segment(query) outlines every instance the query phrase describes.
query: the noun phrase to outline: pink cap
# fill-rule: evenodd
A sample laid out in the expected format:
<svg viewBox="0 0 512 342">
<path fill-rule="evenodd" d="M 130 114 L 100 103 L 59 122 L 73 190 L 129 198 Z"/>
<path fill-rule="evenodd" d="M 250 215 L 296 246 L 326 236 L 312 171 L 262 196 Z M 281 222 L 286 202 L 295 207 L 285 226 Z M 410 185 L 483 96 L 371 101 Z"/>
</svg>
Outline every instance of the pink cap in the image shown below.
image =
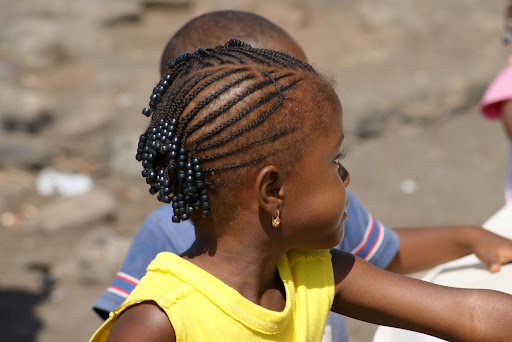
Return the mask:
<svg viewBox="0 0 512 342">
<path fill-rule="evenodd" d="M 501 106 L 502 102 L 507 100 L 512 99 L 512 55 L 509 58 L 509 64 L 493 81 L 489 86 L 480 102 L 480 108 L 484 116 L 492 119 L 501 117 Z"/>
</svg>

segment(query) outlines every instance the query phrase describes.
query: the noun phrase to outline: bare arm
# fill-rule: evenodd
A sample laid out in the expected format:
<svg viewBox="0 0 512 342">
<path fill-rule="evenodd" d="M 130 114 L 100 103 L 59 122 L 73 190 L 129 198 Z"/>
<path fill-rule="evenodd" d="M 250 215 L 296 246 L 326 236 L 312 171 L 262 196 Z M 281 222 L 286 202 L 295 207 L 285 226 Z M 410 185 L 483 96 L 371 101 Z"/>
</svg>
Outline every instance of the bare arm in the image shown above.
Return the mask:
<svg viewBox="0 0 512 342">
<path fill-rule="evenodd" d="M 509 341 L 512 334 L 512 296 L 494 291 L 449 288 L 402 276 L 382 270 L 348 253 L 338 250 L 333 250 L 333 265 L 335 274 L 336 290 L 332 311 L 372 323 L 397 327 L 422 332 L 452 341 Z"/>
<path fill-rule="evenodd" d="M 501 264 L 512 260 L 512 241 L 497 235 L 477 226 L 454 226 L 450 227 L 422 228 L 402 228 L 393 230 L 399 235 L 400 244 L 396 255 L 386 269 L 389 271 L 401 274 L 405 274 L 427 269 L 435 266 L 464 256 L 473 253 L 486 264 L 491 272 L 496 272 L 500 270 Z"/>
<path fill-rule="evenodd" d="M 166 314 L 154 303 L 148 302 L 131 307 L 121 314 L 114 324 L 107 339 L 107 342 L 172 342 L 176 341 L 175 332 Z"/>
</svg>

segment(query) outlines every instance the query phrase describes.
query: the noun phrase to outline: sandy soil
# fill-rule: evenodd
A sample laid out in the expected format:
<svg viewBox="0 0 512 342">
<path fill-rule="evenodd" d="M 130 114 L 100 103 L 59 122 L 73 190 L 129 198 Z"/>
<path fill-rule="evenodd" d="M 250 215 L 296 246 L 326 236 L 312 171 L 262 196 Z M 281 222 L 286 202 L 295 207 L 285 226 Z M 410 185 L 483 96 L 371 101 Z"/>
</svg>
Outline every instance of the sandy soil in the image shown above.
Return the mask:
<svg viewBox="0 0 512 342">
<path fill-rule="evenodd" d="M 13 139 L 31 143 L 33 154 L 29 162 L 19 161 L 28 148 L 14 155 L 0 149 L 0 215 L 0 327 L 7 341 L 85 341 L 101 323 L 89 307 L 108 285 L 130 241 L 144 218 L 159 203 L 149 196 L 133 157 L 137 136 L 147 122 L 139 113 L 157 77 L 157 67 L 161 50 L 171 34 L 190 18 L 205 11 L 226 8 L 254 11 L 282 25 L 304 48 L 313 65 L 334 77 L 345 111 L 347 164 L 352 176 L 351 188 L 379 220 L 392 227 L 460 224 L 480 224 L 502 206 L 506 145 L 505 135 L 499 122 L 489 122 L 479 116 L 477 103 L 486 85 L 505 64 L 508 51 L 500 45 L 502 1 L 465 0 L 418 2 L 405 1 L 305 1 L 161 1 L 77 1 L 70 3 L 54 0 L 43 3 L 38 1 L 10 2 L 3 0 L 0 18 L 0 98 L 2 102 L 0 144 Z M 27 224 L 48 206 L 61 200 L 58 196 L 44 197 L 37 193 L 34 183 L 42 167 L 52 167 L 63 172 L 81 172 L 91 176 L 97 189 L 104 190 L 116 204 L 111 211 L 95 220 L 51 230 Z M 53 121 L 38 132 L 12 132 L 5 123 L 12 113 L 28 121 L 38 118 L 41 110 L 50 111 Z M 370 341 L 375 326 L 349 321 L 351 342 Z M 130 144 L 127 160 L 118 144 Z M 51 153 L 43 162 L 34 160 L 46 152 Z"/>
</svg>

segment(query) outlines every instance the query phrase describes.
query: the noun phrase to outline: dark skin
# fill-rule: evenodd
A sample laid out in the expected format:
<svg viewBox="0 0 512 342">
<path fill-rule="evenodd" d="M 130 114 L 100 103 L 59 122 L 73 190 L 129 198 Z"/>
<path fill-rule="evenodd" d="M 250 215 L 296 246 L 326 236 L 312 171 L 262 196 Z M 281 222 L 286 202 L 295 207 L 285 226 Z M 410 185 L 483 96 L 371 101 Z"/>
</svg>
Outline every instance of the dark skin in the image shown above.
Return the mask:
<svg viewBox="0 0 512 342">
<path fill-rule="evenodd" d="M 192 263 L 201 267 L 238 291 L 249 300 L 267 309 L 279 311 L 283 309 L 285 300 L 282 283 L 276 279 L 278 259 L 290 249 L 300 247 L 325 248 L 340 241 L 343 231 L 341 209 L 347 205 L 345 188 L 350 181 L 336 161 L 343 135 L 340 106 L 326 103 L 316 108 L 324 108 L 331 117 L 330 123 L 339 121 L 340 125 L 333 125 L 329 131 L 315 136 L 315 153 L 309 153 L 296 165 L 302 172 L 293 174 L 285 172 L 276 165 L 267 165 L 261 168 L 252 180 L 240 192 L 240 206 L 237 210 L 237 219 L 225 227 L 196 227 L 200 233 L 195 243 L 193 257 L 183 256 Z M 512 296 L 494 291 L 447 288 L 382 270 L 344 251 L 332 250 L 332 259 L 335 281 L 335 294 L 332 311 L 369 322 L 420 331 L 452 341 L 509 341 L 512 331 Z M 176 339 L 173 328 L 165 313 L 155 304 L 148 302 L 128 308 L 115 322 L 107 341 L 157 341 L 172 341 Z M 305 198 L 314 198 L 320 193 L 324 194 L 324 204 L 336 203 L 325 210 L 323 205 L 311 209 L 307 214 L 294 208 L 302 204 Z M 276 230 L 271 224 L 271 218 L 276 215 L 278 209 L 282 211 L 282 226 Z M 196 255 L 195 251 L 206 251 L 215 242 L 216 253 L 212 255 L 206 252 Z M 304 185 L 309 182 L 314 184 L 309 188 Z"/>
<path fill-rule="evenodd" d="M 332 311 L 371 322 L 415 329 L 458 340 L 464 333 L 481 341 L 479 334 L 480 327 L 498 331 L 504 326 L 503 320 L 511 314 L 505 311 L 510 305 L 510 297 L 487 290 L 483 295 L 480 291 L 446 289 L 389 273 L 378 269 L 350 254 L 333 250 L 333 262 L 336 284 L 336 296 Z M 265 234 L 256 234 L 255 230 L 240 232 L 239 237 L 231 236 L 226 228 L 218 237 L 211 234 L 211 230 L 196 227 L 197 242 L 183 256 L 213 274 L 238 291 L 248 299 L 268 309 L 279 311 L 284 307 L 285 301 L 282 283 L 276 277 L 276 262 L 284 249 L 274 249 L 267 254 L 270 241 L 263 239 L 264 235 L 274 238 L 273 242 L 286 244 L 287 239 L 275 233 L 275 229 L 269 226 L 270 218 L 276 214 L 277 207 L 284 205 L 288 180 L 274 164 L 263 168 L 256 179 L 253 193 L 245 193 L 241 203 L 254 204 L 243 207 L 243 213 L 258 213 L 252 222 L 237 221 L 237 229 L 243 224 L 256 224 Z M 400 248 L 387 270 L 400 273 L 408 273 L 428 268 L 447 261 L 453 260 L 473 252 L 494 272 L 499 270 L 501 263 L 512 259 L 512 242 L 489 232 L 480 227 L 458 226 L 456 227 L 432 228 L 395 229 L 400 238 Z M 175 341 L 175 336 L 173 328 L 164 312 L 151 301 L 131 307 L 119 317 L 111 331 L 108 341 Z M 201 46 L 213 46 L 225 43 L 230 37 L 237 37 L 256 46 L 284 51 L 302 60 L 307 60 L 303 50 L 293 41 L 282 40 L 273 42 L 264 41 L 264 47 L 253 37 L 239 37 L 236 32 L 226 33 L 227 38 L 221 41 L 208 41 L 208 34 L 202 33 L 206 40 Z M 490 306 L 485 312 L 465 311 L 469 317 L 463 320 L 468 325 L 458 324 L 461 316 L 445 314 L 460 311 L 460 306 L 468 301 L 472 302 L 501 300 L 502 305 Z M 261 274 L 256 282 L 248 282 L 242 277 L 256 274 Z M 474 317 L 484 313 L 491 321 L 484 324 Z M 415 321 L 413 317 L 422 318 L 428 310 L 429 323 Z M 254 256 L 262 252 L 261 262 L 254 264 Z M 225 266 L 225 260 L 230 269 L 220 271 L 219 265 Z M 360 279 L 373 279 L 362 286 Z M 205 251 L 215 251 L 215 259 Z M 452 301 L 453 296 L 460 297 L 461 301 Z M 182 48 L 183 51 L 191 51 L 195 48 Z M 512 128 L 512 113 L 508 119 Z M 239 238 L 248 240 L 241 245 Z M 239 244 L 240 248 L 233 250 L 233 246 Z M 432 304 L 431 297 L 439 299 Z M 483 336 L 490 337 L 488 330 Z M 404 298 L 403 292 L 410 294 Z M 383 286 L 388 290 L 383 293 Z M 376 315 L 375 310 L 381 313 Z"/>
<path fill-rule="evenodd" d="M 401 274 L 407 274 L 428 269 L 443 263 L 454 260 L 473 253 L 486 265 L 491 272 L 498 272 L 502 264 L 512 261 L 512 241 L 490 232 L 480 226 L 468 225 L 460 225 L 458 226 L 432 227 L 412 227 L 392 228 L 399 235 L 400 243 L 396 254 L 385 270 Z M 199 46 L 182 46 L 177 50 L 186 51 L 193 51 L 198 47 L 222 45 L 231 37 L 236 37 L 256 47 L 283 51 L 299 59 L 308 61 L 303 49 L 294 40 L 282 37 L 273 40 L 267 37 L 260 39 L 254 36 L 240 35 L 237 25 L 243 28 L 240 32 L 254 32 L 245 27 L 243 22 L 236 25 L 224 25 L 222 35 L 218 32 L 213 38 L 198 25 L 194 26 L 194 37 L 204 39 Z M 512 137 L 512 100 L 503 104 L 503 121 L 510 137 Z M 216 14 L 215 20 L 224 20 L 223 14 Z M 220 40 L 220 36 L 227 37 Z M 162 74 L 167 70 L 161 70 Z M 432 253 L 433 249 L 437 253 Z"/>
</svg>

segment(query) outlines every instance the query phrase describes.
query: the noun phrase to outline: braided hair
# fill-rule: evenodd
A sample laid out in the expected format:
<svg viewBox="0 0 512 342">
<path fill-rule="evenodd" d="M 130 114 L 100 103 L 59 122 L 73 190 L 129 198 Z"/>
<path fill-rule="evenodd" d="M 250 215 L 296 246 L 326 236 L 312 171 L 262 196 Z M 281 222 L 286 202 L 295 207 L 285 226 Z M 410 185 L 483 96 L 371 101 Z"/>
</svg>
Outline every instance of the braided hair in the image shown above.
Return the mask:
<svg viewBox="0 0 512 342">
<path fill-rule="evenodd" d="M 257 164 L 280 152 L 292 144 L 296 151 L 300 151 L 300 143 L 292 137 L 301 123 L 299 110 L 287 93 L 306 77 L 318 78 L 318 75 L 310 65 L 284 53 L 265 49 L 255 49 L 238 39 L 231 39 L 227 44 L 212 48 L 198 49 L 194 52 L 181 55 L 168 63 L 169 71 L 155 87 L 150 97 L 149 108 L 144 108 L 142 114 L 152 117 L 149 127 L 140 137 L 136 157 L 143 165 L 142 175 L 150 186 L 149 192 L 165 203 L 171 203 L 174 209 L 173 222 L 188 220 L 190 213 L 199 212 L 205 217 L 211 214 L 210 190 L 217 188 L 212 178 L 218 178 L 219 174 Z M 230 182 L 235 182 L 239 177 L 231 175 Z"/>
</svg>

